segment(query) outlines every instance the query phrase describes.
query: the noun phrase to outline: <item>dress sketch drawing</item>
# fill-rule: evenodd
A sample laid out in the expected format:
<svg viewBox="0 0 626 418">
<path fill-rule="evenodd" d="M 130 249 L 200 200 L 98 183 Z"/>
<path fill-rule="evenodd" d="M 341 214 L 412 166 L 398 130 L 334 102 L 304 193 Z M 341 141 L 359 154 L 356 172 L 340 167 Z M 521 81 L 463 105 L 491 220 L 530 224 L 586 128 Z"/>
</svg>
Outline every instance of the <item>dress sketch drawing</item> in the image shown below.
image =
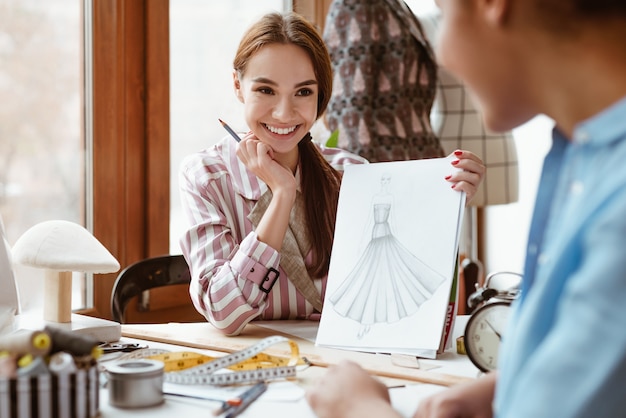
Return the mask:
<svg viewBox="0 0 626 418">
<path fill-rule="evenodd" d="M 393 234 L 389 220 L 393 204 L 393 195 L 389 190 L 391 179 L 390 174 L 382 174 L 381 179 L 381 191 L 374 196 L 372 204 L 374 222 L 370 241 L 353 268 L 338 288 L 329 298 L 336 312 L 344 317 L 355 320 L 362 325 L 359 338 L 369 331 L 370 326 L 377 323 L 390 323 L 398 321 L 417 312 L 422 304 L 430 299 L 439 286 L 445 281 L 444 276 L 432 269 L 408 250 Z M 416 237 L 416 239 L 424 239 L 427 237 Z M 411 222 L 405 218 L 404 222 Z"/>
</svg>

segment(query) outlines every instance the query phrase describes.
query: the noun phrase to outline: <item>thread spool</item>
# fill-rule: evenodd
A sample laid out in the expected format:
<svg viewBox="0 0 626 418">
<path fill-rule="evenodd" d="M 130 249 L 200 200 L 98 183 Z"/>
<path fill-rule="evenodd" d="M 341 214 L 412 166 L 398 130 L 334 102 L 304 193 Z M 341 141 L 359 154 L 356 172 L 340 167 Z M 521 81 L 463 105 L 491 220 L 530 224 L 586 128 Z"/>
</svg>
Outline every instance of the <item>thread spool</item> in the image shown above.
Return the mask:
<svg viewBox="0 0 626 418">
<path fill-rule="evenodd" d="M 17 369 L 17 359 L 15 355 L 7 352 L 3 352 L 5 353 L 0 353 L 0 378 L 12 378 L 16 377 Z"/>
<path fill-rule="evenodd" d="M 27 359 L 31 356 L 28 354 L 18 361 L 18 366 L 22 363 L 26 363 L 26 364 L 18 368 L 17 373 L 18 376 L 38 376 L 48 374 L 49 370 L 43 358 L 41 357 Z M 26 359 L 29 361 L 22 361 Z"/>
<path fill-rule="evenodd" d="M 73 356 L 71 354 L 64 352 L 58 352 L 50 356 L 48 366 L 50 371 L 55 374 L 65 374 L 75 372 L 77 369 Z"/>
<path fill-rule="evenodd" d="M 48 333 L 41 331 L 21 330 L 8 335 L 4 335 L 0 341 L 0 351 L 6 351 L 18 355 L 22 355 L 29 354 L 33 356 L 44 356 L 48 354 L 51 348 L 51 339 Z"/>
<path fill-rule="evenodd" d="M 109 403 L 113 406 L 123 408 L 139 408 L 157 405 L 163 403 L 164 364 L 160 361 L 145 359 L 123 361 L 107 366 L 107 371 L 109 378 Z"/>
<path fill-rule="evenodd" d="M 73 332 L 50 326 L 46 326 L 44 329 L 50 336 L 52 343 L 50 351 L 51 354 L 62 351 L 69 353 L 75 356 L 85 356 L 89 355 L 97 358 L 102 354 L 102 350 L 98 347 L 100 343 L 96 338 L 90 335 L 86 335 L 74 333 Z"/>
</svg>

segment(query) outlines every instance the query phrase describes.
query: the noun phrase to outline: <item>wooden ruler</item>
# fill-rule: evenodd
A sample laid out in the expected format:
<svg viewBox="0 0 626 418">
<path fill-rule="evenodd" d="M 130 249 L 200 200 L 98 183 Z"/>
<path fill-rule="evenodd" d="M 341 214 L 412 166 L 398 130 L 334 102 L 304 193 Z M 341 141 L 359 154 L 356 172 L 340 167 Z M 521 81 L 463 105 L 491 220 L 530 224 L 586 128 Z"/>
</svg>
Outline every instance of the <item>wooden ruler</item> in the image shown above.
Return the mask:
<svg viewBox="0 0 626 418">
<path fill-rule="evenodd" d="M 145 324 L 128 324 L 122 325 L 122 335 L 127 337 L 216 351 L 224 353 L 231 353 L 242 350 L 257 343 L 264 338 L 281 334 L 280 332 L 249 324 L 239 336 L 233 337 L 226 336 L 208 323 Z M 392 363 L 391 356 L 385 356 L 368 353 L 334 349 L 326 347 L 318 347 L 311 342 L 291 335 L 283 334 L 283 336 L 297 343 L 300 349 L 300 355 L 306 358 L 311 365 L 325 367 L 338 363 L 343 360 L 350 360 L 359 364 L 366 370 L 374 375 L 445 386 L 450 386 L 472 380 L 470 377 L 452 375 L 414 368 L 398 366 Z M 266 352 L 273 355 L 290 357 L 290 351 L 271 347 Z"/>
</svg>

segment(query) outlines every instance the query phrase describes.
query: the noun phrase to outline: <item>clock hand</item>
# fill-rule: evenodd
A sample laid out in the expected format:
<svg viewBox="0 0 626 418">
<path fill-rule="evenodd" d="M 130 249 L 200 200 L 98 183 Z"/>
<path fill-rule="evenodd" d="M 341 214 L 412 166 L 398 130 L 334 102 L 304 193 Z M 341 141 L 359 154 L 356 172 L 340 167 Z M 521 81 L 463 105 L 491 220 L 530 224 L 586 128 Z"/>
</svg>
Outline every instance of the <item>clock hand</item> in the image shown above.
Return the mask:
<svg viewBox="0 0 626 418">
<path fill-rule="evenodd" d="M 485 321 L 485 322 L 491 329 L 496 335 L 499 339 L 500 340 L 501 340 L 501 336 L 499 332 L 497 331 L 496 330 L 492 325 L 486 318 Z"/>
</svg>

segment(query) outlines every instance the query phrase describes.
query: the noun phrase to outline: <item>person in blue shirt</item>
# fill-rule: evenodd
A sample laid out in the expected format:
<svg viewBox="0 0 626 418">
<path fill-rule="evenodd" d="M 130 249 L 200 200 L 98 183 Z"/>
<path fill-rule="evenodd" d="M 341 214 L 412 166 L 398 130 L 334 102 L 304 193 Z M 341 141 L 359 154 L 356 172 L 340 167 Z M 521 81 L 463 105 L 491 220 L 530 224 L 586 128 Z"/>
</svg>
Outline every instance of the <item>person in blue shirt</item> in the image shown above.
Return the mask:
<svg viewBox="0 0 626 418">
<path fill-rule="evenodd" d="M 420 402 L 415 418 L 457 418 L 472 417 L 523 418 L 626 417 L 626 200 L 626 3 L 622 0 L 438 0 L 443 16 L 437 51 L 441 63 L 468 85 L 483 110 L 486 125 L 495 130 L 509 130 L 542 113 L 555 120 L 552 147 L 545 159 L 529 236 L 521 297 L 516 302 L 502 345 L 498 371 L 440 392 Z M 319 417 L 400 416 L 390 406 L 388 390 L 355 364 L 346 362 L 332 368 L 307 395 L 307 400 Z"/>
</svg>

